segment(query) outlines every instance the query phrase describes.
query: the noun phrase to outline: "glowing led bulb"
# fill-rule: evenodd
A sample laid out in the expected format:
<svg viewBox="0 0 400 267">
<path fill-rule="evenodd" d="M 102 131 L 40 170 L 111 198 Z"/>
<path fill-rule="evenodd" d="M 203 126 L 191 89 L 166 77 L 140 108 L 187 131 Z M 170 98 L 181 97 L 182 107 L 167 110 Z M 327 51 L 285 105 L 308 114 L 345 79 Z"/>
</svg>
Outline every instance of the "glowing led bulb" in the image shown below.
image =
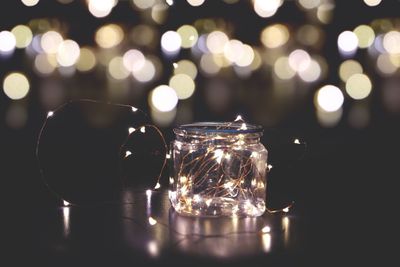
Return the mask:
<svg viewBox="0 0 400 267">
<path fill-rule="evenodd" d="M 246 123 L 242 123 L 241 128 L 240 126 L 239 130 L 247 130 L 247 128 Z"/>
<path fill-rule="evenodd" d="M 161 38 L 161 46 L 163 50 L 170 53 L 174 53 L 178 51 L 180 49 L 182 41 L 180 36 L 177 32 L 173 31 L 168 31 L 164 33 Z"/>
<path fill-rule="evenodd" d="M 215 149 L 214 156 L 214 157 L 219 164 L 220 164 L 222 160 L 223 154 L 224 153 L 223 150 L 219 149 L 217 149 L 216 151 Z"/>
<path fill-rule="evenodd" d="M 158 181 L 154 188 L 154 189 L 158 189 L 162 186 L 161 185 Z"/>
<path fill-rule="evenodd" d="M 64 200 L 63 201 L 63 206 L 69 206 L 70 204 L 70 203 Z"/>
<path fill-rule="evenodd" d="M 299 138 L 298 140 L 297 137 L 294 141 L 295 144 L 300 144 Z"/>
<path fill-rule="evenodd" d="M 21 0 L 22 3 L 26 6 L 30 7 L 34 6 L 38 4 L 39 0 Z"/>
<path fill-rule="evenodd" d="M 130 151 L 126 151 L 125 156 L 126 157 L 127 157 L 132 154 Z"/>
<path fill-rule="evenodd" d="M 200 202 L 201 200 L 201 196 L 200 198 L 199 194 L 195 194 L 193 197 L 193 200 L 196 202 Z"/>
<path fill-rule="evenodd" d="M 338 37 L 337 43 L 340 50 L 346 53 L 351 53 L 355 51 L 357 49 L 358 45 L 358 39 L 356 35 L 356 34 L 351 31 L 343 31 Z"/>
<path fill-rule="evenodd" d="M 140 132 L 145 133 L 145 127 L 143 125 L 140 129 Z"/>
<path fill-rule="evenodd" d="M 283 212 L 288 213 L 289 211 L 289 207 L 287 207 L 283 209 Z"/>
<path fill-rule="evenodd" d="M 129 133 L 129 134 L 133 133 L 136 129 L 133 127 L 129 127 L 128 131 Z"/>
<path fill-rule="evenodd" d="M 132 106 L 131 108 L 133 112 L 136 112 L 138 109 Z"/>
<path fill-rule="evenodd" d="M 54 113 L 53 111 L 49 111 L 47 114 L 47 117 L 51 117 L 55 114 Z"/>
<path fill-rule="evenodd" d="M 242 117 L 240 116 L 242 115 L 237 115 L 236 119 L 234 120 L 235 122 L 238 121 L 243 121 Z"/>
<path fill-rule="evenodd" d="M 3 52 L 10 52 L 14 50 L 17 44 L 15 36 L 11 32 L 7 31 L 1 31 L 0 34 L 0 53 Z"/>
<path fill-rule="evenodd" d="M 153 219 L 155 218 L 150 217 L 148 218 L 149 224 L 153 226 L 153 225 L 157 224 L 157 220 Z"/>
<path fill-rule="evenodd" d="M 342 106 L 344 101 L 344 97 L 343 94 L 340 89 L 335 86 L 331 85 L 326 85 L 322 87 L 321 87 L 317 93 L 316 98 L 317 105 L 322 109 L 327 112 L 333 112 L 339 110 Z"/>
<path fill-rule="evenodd" d="M 185 176 L 181 176 L 179 180 L 181 184 L 182 183 L 183 184 L 187 182 L 187 177 Z"/>
</svg>

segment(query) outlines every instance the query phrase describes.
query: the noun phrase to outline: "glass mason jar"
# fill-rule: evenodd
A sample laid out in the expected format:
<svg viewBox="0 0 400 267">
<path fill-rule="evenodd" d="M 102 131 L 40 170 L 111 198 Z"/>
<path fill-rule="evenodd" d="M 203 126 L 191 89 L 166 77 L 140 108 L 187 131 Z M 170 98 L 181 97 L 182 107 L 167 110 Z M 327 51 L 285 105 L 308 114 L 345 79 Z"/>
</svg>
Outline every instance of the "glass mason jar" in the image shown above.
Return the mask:
<svg viewBox="0 0 400 267">
<path fill-rule="evenodd" d="M 172 142 L 173 175 L 170 179 L 170 186 L 169 197 L 172 205 L 177 212 L 184 215 L 201 216 L 261 216 L 265 210 L 267 150 L 259 141 L 263 131 L 262 127 L 239 122 L 222 123 L 218 122 L 203 122 L 184 125 L 174 129 L 176 140 Z"/>
</svg>

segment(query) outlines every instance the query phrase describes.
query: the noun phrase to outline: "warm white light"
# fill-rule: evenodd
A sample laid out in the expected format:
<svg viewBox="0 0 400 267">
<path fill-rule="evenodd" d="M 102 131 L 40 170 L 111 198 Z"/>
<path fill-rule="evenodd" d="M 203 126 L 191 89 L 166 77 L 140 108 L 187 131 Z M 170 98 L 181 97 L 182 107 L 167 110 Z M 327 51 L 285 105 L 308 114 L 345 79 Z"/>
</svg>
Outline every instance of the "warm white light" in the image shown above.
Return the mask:
<svg viewBox="0 0 400 267">
<path fill-rule="evenodd" d="M 149 224 L 153 226 L 153 225 L 157 224 L 157 220 L 153 219 L 155 218 L 150 217 L 148 218 Z"/>
<path fill-rule="evenodd" d="M 373 7 L 378 5 L 380 4 L 382 0 L 364 0 L 364 3 L 369 6 Z"/>
<path fill-rule="evenodd" d="M 26 6 L 30 7 L 34 6 L 38 4 L 39 0 L 21 0 L 22 3 Z"/>
<path fill-rule="evenodd" d="M 353 30 L 358 39 L 358 46 L 361 48 L 366 48 L 372 45 L 374 41 L 375 37 L 375 35 L 374 31 L 370 26 L 366 25 L 360 25 Z"/>
<path fill-rule="evenodd" d="M 145 126 L 142 126 L 140 129 L 141 134 L 142 133 L 145 133 Z"/>
<path fill-rule="evenodd" d="M 135 49 L 131 49 L 126 52 L 125 53 L 123 56 L 123 63 L 126 69 L 130 71 L 137 71 L 141 69 L 144 65 L 146 60 L 145 57 L 141 51 Z"/>
<path fill-rule="evenodd" d="M 295 144 L 300 144 L 299 138 L 298 140 L 297 137 L 294 141 Z"/>
<path fill-rule="evenodd" d="M 96 64 L 96 57 L 93 51 L 89 48 L 81 48 L 80 51 L 80 55 L 78 60 L 76 64 L 76 68 L 80 71 L 84 72 L 92 70 L 95 66 Z"/>
<path fill-rule="evenodd" d="M 321 0 L 299 0 L 299 4 L 304 8 L 307 9 L 311 9 L 315 8 L 319 6 L 321 2 Z"/>
<path fill-rule="evenodd" d="M 189 25 L 182 25 L 177 31 L 177 32 L 180 36 L 182 42 L 181 45 L 184 48 L 188 48 L 193 47 L 196 43 L 198 39 L 198 33 L 196 29 L 193 26 Z"/>
<path fill-rule="evenodd" d="M 216 63 L 213 57 L 213 54 L 206 53 L 202 55 L 200 61 L 200 67 L 202 71 L 206 74 L 210 75 L 214 75 L 218 73 L 220 71 L 221 67 L 218 65 Z"/>
<path fill-rule="evenodd" d="M 242 123 L 239 129 L 240 130 L 247 130 L 247 126 L 246 123 Z"/>
<path fill-rule="evenodd" d="M 35 68 L 40 74 L 44 75 L 48 75 L 52 73 L 55 69 L 57 66 L 57 62 L 55 56 L 56 55 L 51 55 L 43 53 L 41 54 L 37 54 L 35 57 L 34 64 Z"/>
<path fill-rule="evenodd" d="M 383 74 L 388 75 L 392 74 L 396 72 L 398 68 L 399 67 L 394 64 L 395 62 L 392 57 L 395 55 L 384 53 L 386 54 L 381 54 L 378 56 L 376 64 L 379 71 Z"/>
<path fill-rule="evenodd" d="M 29 81 L 28 80 L 24 74 L 18 72 L 15 72 L 8 74 L 5 78 L 3 82 L 3 90 L 6 95 L 11 99 L 14 100 L 18 100 L 23 98 L 28 94 L 30 87 Z"/>
<path fill-rule="evenodd" d="M 18 48 L 24 48 L 28 46 L 31 43 L 33 36 L 32 32 L 29 27 L 28 27 L 24 25 L 16 25 L 11 31 L 14 36 L 15 36 L 16 42 L 15 46 Z M 1 40 L 0 42 L 1 44 Z"/>
<path fill-rule="evenodd" d="M 383 46 L 386 51 L 391 54 L 399 54 L 400 52 L 400 32 L 396 31 L 390 31 L 384 35 L 383 42 Z"/>
<path fill-rule="evenodd" d="M 133 112 L 136 112 L 138 109 L 137 108 L 132 106 L 131 108 Z"/>
<path fill-rule="evenodd" d="M 88 5 L 89 10 L 92 15 L 99 18 L 109 15 L 112 10 L 113 7 L 117 4 L 117 0 L 89 0 Z"/>
<path fill-rule="evenodd" d="M 146 189 L 146 195 L 149 199 L 150 198 L 152 194 L 152 190 L 148 189 L 147 191 Z"/>
<path fill-rule="evenodd" d="M 179 178 L 179 182 L 182 184 L 186 183 L 187 181 L 187 177 L 186 176 L 182 176 Z"/>
<path fill-rule="evenodd" d="M 275 24 L 265 28 L 261 33 L 260 39 L 264 46 L 268 48 L 276 48 L 281 46 L 285 44 L 289 39 L 289 32 L 288 28 L 284 25 L 280 24 Z"/>
<path fill-rule="evenodd" d="M 166 0 L 166 3 L 170 6 L 172 6 L 174 3 L 174 1 L 172 0 Z"/>
<path fill-rule="evenodd" d="M 223 32 L 221 31 L 214 31 L 207 35 L 206 43 L 208 50 L 212 53 L 218 54 L 224 52 L 224 47 L 229 40 L 228 36 Z"/>
<path fill-rule="evenodd" d="M 358 45 L 358 39 L 355 33 L 354 33 L 350 31 L 344 31 L 338 36 L 338 40 L 337 43 L 339 48 L 342 52 L 351 53 L 355 51 L 357 49 Z"/>
<path fill-rule="evenodd" d="M 154 189 L 158 189 L 162 186 L 161 185 L 158 181 L 154 188 Z"/>
<path fill-rule="evenodd" d="M 129 134 L 133 133 L 136 129 L 133 127 L 129 127 L 128 130 Z"/>
<path fill-rule="evenodd" d="M 242 115 L 237 115 L 236 119 L 234 120 L 235 122 L 238 121 L 243 121 L 242 117 L 240 116 Z"/>
<path fill-rule="evenodd" d="M 57 61 L 61 66 L 66 67 L 71 66 L 75 64 L 79 58 L 80 54 L 80 49 L 78 45 L 75 41 L 71 40 L 65 40 L 58 46 L 57 55 Z"/>
<path fill-rule="evenodd" d="M 63 39 L 63 38 L 58 32 L 54 31 L 49 31 L 45 33 L 44 33 L 41 38 L 41 46 L 43 50 L 47 53 L 57 53 L 59 46 L 62 43 Z"/>
<path fill-rule="evenodd" d="M 70 204 L 70 203 L 64 200 L 63 201 L 63 206 L 69 206 Z"/>
<path fill-rule="evenodd" d="M 98 45 L 103 48 L 110 48 L 114 47 L 119 44 L 120 44 L 123 39 L 124 35 L 124 33 L 122 29 L 119 25 L 113 24 L 109 24 L 101 27 L 96 31 L 95 36 L 95 40 Z"/>
<path fill-rule="evenodd" d="M 112 77 L 117 80 L 122 80 L 127 78 L 130 74 L 130 73 L 125 67 L 123 63 L 123 58 L 118 56 L 116 57 L 114 57 L 109 63 L 108 67 L 108 71 L 111 76 Z"/>
<path fill-rule="evenodd" d="M 283 212 L 288 213 L 289 211 L 289 207 L 287 207 L 283 209 Z"/>
<path fill-rule="evenodd" d="M 150 8 L 155 4 L 155 0 L 133 0 L 134 5 L 141 9 L 146 9 Z"/>
<path fill-rule="evenodd" d="M 159 252 L 159 250 L 157 244 L 154 240 L 151 240 L 147 245 L 148 252 L 149 252 L 152 257 L 154 257 L 158 256 Z"/>
<path fill-rule="evenodd" d="M 269 226 L 264 226 L 261 231 L 263 232 L 261 233 L 270 233 L 271 229 Z"/>
<path fill-rule="evenodd" d="M 16 45 L 16 39 L 14 35 L 11 32 L 7 31 L 1 31 L 0 34 L 0 53 L 3 52 L 10 52 L 15 49 Z"/>
<path fill-rule="evenodd" d="M 310 65 L 311 61 L 310 55 L 305 51 L 300 49 L 297 49 L 290 53 L 289 58 L 289 65 L 292 69 L 296 71 L 301 72 L 305 71 Z"/>
<path fill-rule="evenodd" d="M 312 82 L 317 81 L 321 74 L 321 68 L 318 62 L 312 59 L 310 62 L 309 66 L 306 69 L 302 70 L 299 71 L 298 74 L 301 79 L 306 82 Z"/>
<path fill-rule="evenodd" d="M 282 5 L 283 1 L 281 0 L 255 0 L 254 3 L 254 9 L 257 14 L 261 17 L 270 17 L 272 16 L 277 12 L 278 8 Z"/>
<path fill-rule="evenodd" d="M 170 87 L 166 85 L 160 85 L 153 90 L 150 98 L 152 106 L 158 110 L 162 112 L 165 112 L 170 111 L 174 109 L 178 102 L 178 98 L 176 92 Z"/>
<path fill-rule="evenodd" d="M 173 31 L 168 31 L 164 33 L 161 38 L 161 46 L 163 50 L 170 53 L 174 53 L 178 51 L 179 51 L 182 41 L 180 36 L 177 32 Z"/>
<path fill-rule="evenodd" d="M 214 151 L 214 157 L 219 164 L 221 163 L 224 152 L 222 151 L 224 150 L 218 149 Z"/>
<path fill-rule="evenodd" d="M 358 100 L 366 98 L 370 93 L 372 89 L 372 84 L 368 76 L 364 74 L 354 74 L 347 80 L 346 85 L 346 91 L 349 95 L 351 97 L 354 99 Z"/>
<path fill-rule="evenodd" d="M 339 110 L 342 106 L 344 101 L 344 97 L 343 94 L 339 88 L 335 86 L 331 85 L 326 85 L 319 89 L 317 93 L 316 101 L 317 99 L 317 105 L 323 110 L 327 112 L 333 112 Z"/>
<path fill-rule="evenodd" d="M 224 49 L 224 54 L 227 59 L 231 62 L 234 63 L 240 60 L 243 55 L 243 44 L 241 41 L 237 40 L 231 40 L 225 44 Z"/>
<path fill-rule="evenodd" d="M 172 76 L 169 82 L 169 86 L 174 89 L 177 95 L 178 99 L 184 100 L 192 96 L 194 92 L 195 88 L 195 84 L 191 77 L 185 74 L 179 74 Z"/>
<path fill-rule="evenodd" d="M 132 73 L 133 76 L 137 81 L 142 82 L 142 83 L 151 81 L 154 77 L 156 73 L 156 69 L 152 61 L 146 59 L 144 63 L 143 67 L 138 70 L 133 70 Z"/>
<path fill-rule="evenodd" d="M 288 80 L 294 77 L 296 73 L 295 70 L 292 69 L 289 64 L 289 59 L 290 58 L 282 56 L 284 57 L 280 57 L 275 61 L 274 66 L 274 72 L 278 78 L 282 79 L 283 80 Z"/>
<path fill-rule="evenodd" d="M 49 111 L 47 114 L 47 117 L 51 117 L 55 114 L 54 113 L 53 111 Z"/>
<path fill-rule="evenodd" d="M 343 82 L 345 82 L 354 74 L 363 72 L 363 69 L 360 63 L 354 60 L 347 60 L 343 62 L 342 62 L 339 68 L 339 76 Z"/>
<path fill-rule="evenodd" d="M 196 202 L 200 202 L 202 198 L 201 198 L 199 194 L 194 194 L 193 196 L 193 200 Z"/>
<path fill-rule="evenodd" d="M 194 80 L 196 77 L 198 72 L 197 69 L 196 65 L 192 62 L 188 60 L 182 60 L 174 64 L 174 75 L 179 74 L 185 74 L 192 78 Z"/>
<path fill-rule="evenodd" d="M 204 0 L 187 0 L 188 3 L 192 6 L 196 7 L 201 5 L 206 1 Z"/>
<path fill-rule="evenodd" d="M 251 46 L 244 44 L 242 47 L 242 53 L 241 57 L 237 60 L 235 61 L 236 65 L 237 65 L 241 67 L 246 67 L 250 65 L 253 62 L 254 58 L 254 52 Z"/>
</svg>

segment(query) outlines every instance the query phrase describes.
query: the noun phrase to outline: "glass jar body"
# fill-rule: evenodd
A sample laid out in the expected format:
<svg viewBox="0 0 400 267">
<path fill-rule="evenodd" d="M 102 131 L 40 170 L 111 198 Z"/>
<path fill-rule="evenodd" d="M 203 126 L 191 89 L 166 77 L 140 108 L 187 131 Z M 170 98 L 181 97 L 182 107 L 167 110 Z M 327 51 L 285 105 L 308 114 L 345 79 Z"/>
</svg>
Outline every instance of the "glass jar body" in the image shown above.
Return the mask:
<svg viewBox="0 0 400 267">
<path fill-rule="evenodd" d="M 224 135 L 213 133 L 207 134 L 206 138 L 196 136 L 182 135 L 172 142 L 173 174 L 170 178 L 170 186 L 169 197 L 172 205 L 177 212 L 181 214 L 195 216 L 260 216 L 265 212 L 267 150 L 259 141 L 260 134 L 228 134 Z"/>
</svg>

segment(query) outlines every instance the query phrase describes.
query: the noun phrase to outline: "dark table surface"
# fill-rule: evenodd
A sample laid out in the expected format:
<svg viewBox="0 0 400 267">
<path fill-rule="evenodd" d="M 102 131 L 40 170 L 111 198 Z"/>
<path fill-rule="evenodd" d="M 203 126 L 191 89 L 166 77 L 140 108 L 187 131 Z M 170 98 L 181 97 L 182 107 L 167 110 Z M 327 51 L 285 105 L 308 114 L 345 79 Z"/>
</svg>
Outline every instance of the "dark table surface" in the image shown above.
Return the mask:
<svg viewBox="0 0 400 267">
<path fill-rule="evenodd" d="M 165 185 L 148 199 L 145 190 L 127 191 L 123 194 L 121 203 L 83 207 L 75 206 L 63 207 L 61 200 L 53 196 L 41 180 L 34 154 L 34 145 L 29 150 L 28 141 L 16 143 L 5 153 L 13 164 L 4 164 L 1 179 L 3 203 L 1 222 L 1 241 L 3 248 L 0 261 L 14 264 L 1 266 L 190 266 L 343 266 L 373 263 L 384 266 L 390 255 L 397 255 L 390 252 L 396 226 L 392 219 L 394 210 L 390 205 L 396 202 L 396 188 L 393 181 L 398 177 L 398 159 L 395 155 L 399 147 L 397 128 L 377 128 L 366 133 L 360 132 L 335 141 L 335 133 L 325 139 L 308 142 L 309 153 L 304 159 L 291 168 L 275 166 L 270 173 L 268 195 L 274 208 L 289 200 L 294 200 L 295 204 L 288 214 L 266 214 L 260 218 L 216 219 L 206 219 L 182 217 L 171 210 Z M 262 234 L 261 229 L 268 225 L 271 229 L 270 233 Z M 149 215 L 158 222 L 150 226 Z"/>
<path fill-rule="evenodd" d="M 263 216 L 255 218 L 198 218 L 179 215 L 171 208 L 166 190 L 149 192 L 128 190 L 123 193 L 123 204 L 109 204 L 89 207 L 63 206 L 52 208 L 42 209 L 35 214 L 34 225 L 36 230 L 33 235 L 36 244 L 33 250 L 37 260 L 49 264 L 63 265 L 86 264 L 127 264 L 150 263 L 160 265 L 167 264 L 194 264 L 241 265 L 245 263 L 268 262 L 294 263 L 299 260 L 309 245 L 307 238 L 307 222 L 301 214 L 296 214 L 296 207 L 288 213 L 276 214 L 265 213 Z M 265 231 L 269 226 L 270 232 Z"/>
</svg>

